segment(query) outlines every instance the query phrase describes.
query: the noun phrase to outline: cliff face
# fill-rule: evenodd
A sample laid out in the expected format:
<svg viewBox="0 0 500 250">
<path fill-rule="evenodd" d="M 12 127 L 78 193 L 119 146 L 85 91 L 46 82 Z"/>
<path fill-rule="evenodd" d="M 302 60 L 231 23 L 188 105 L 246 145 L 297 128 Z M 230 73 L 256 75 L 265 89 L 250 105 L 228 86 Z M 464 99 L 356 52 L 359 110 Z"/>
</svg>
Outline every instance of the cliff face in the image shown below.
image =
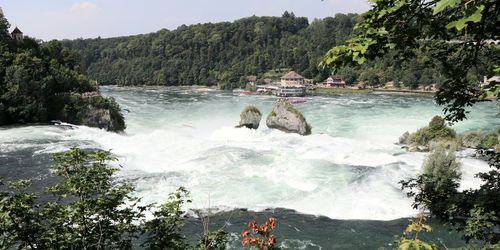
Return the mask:
<svg viewBox="0 0 500 250">
<path fill-rule="evenodd" d="M 79 94 L 74 94 L 65 101 L 66 105 L 64 107 L 60 120 L 70 123 L 79 125 L 83 125 L 91 127 L 95 127 L 113 132 L 122 132 L 126 128 L 124 118 L 118 105 L 113 98 L 106 98 L 99 95 L 86 98 Z"/>
</svg>

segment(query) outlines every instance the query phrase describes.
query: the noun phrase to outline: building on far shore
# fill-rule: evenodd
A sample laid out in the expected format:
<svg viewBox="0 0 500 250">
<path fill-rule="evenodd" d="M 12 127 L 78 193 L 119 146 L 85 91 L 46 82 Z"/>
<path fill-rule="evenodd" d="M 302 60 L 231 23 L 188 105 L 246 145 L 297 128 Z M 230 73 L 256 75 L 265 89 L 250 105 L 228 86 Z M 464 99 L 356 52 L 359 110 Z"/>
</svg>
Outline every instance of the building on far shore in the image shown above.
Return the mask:
<svg viewBox="0 0 500 250">
<path fill-rule="evenodd" d="M 341 77 L 337 75 L 331 75 L 333 76 L 329 76 L 323 83 L 320 84 L 324 87 L 330 87 L 345 88 L 346 86 L 345 80 L 344 82 Z"/>
<path fill-rule="evenodd" d="M 251 75 L 246 77 L 248 83 L 252 85 L 255 85 L 257 81 L 257 76 L 255 75 Z"/>
<path fill-rule="evenodd" d="M 22 41 L 24 37 L 23 38 L 23 33 L 17 28 L 19 27 L 15 27 L 15 29 L 11 32 L 11 36 L 14 40 L 20 42 L 18 41 Z"/>
<path fill-rule="evenodd" d="M 304 77 L 294 71 L 291 71 L 281 77 L 281 86 L 284 87 L 292 87 L 303 86 L 304 84 Z"/>
<path fill-rule="evenodd" d="M 280 86 L 276 93 L 277 96 L 287 97 L 300 96 L 305 96 L 306 94 L 305 79 L 301 75 L 294 71 L 291 71 L 281 77 L 280 80 L 281 78 Z"/>
</svg>

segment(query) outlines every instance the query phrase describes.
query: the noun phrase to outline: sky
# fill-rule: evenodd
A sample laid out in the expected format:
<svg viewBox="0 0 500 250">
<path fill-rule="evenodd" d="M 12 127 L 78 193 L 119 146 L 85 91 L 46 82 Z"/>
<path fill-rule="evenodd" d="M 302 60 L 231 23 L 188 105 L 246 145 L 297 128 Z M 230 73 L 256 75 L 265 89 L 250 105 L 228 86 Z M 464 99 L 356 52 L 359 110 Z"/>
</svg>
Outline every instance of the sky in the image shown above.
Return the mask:
<svg viewBox="0 0 500 250">
<path fill-rule="evenodd" d="M 361 13 L 369 10 L 369 4 L 367 0 L 213 0 L 57 0 L 0 0 L 0 6 L 11 24 L 11 30 L 17 25 L 26 35 L 47 41 L 53 39 L 65 39 L 126 36 L 130 35 L 154 32 L 164 28 L 172 30 L 183 24 L 191 24 L 211 22 L 230 21 L 254 15 L 259 16 L 281 16 L 284 11 L 294 12 L 296 16 L 303 16 L 308 17 L 310 21 L 316 18 L 322 18 L 340 13 Z"/>
</svg>

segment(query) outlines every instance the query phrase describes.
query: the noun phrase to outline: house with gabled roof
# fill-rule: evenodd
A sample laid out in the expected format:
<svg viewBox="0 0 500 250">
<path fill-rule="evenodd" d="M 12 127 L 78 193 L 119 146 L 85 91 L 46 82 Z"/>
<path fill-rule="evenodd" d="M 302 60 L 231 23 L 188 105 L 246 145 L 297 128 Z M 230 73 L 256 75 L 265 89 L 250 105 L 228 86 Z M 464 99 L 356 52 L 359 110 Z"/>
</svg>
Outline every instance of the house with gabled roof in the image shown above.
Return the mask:
<svg viewBox="0 0 500 250">
<path fill-rule="evenodd" d="M 278 90 L 277 89 L 276 95 L 284 97 L 299 96 L 305 96 L 306 92 L 306 88 L 304 84 L 305 80 L 305 78 L 296 72 L 295 71 L 291 71 L 281 77 L 281 85 Z"/>
<path fill-rule="evenodd" d="M 335 75 L 331 75 L 333 76 L 330 76 L 321 84 L 326 87 L 330 87 L 345 88 L 346 86 L 345 80 L 344 82 L 341 77 L 342 76 Z"/>
<path fill-rule="evenodd" d="M 294 71 L 291 71 L 281 77 L 281 86 L 286 87 L 303 87 L 304 83 L 304 77 Z"/>
</svg>

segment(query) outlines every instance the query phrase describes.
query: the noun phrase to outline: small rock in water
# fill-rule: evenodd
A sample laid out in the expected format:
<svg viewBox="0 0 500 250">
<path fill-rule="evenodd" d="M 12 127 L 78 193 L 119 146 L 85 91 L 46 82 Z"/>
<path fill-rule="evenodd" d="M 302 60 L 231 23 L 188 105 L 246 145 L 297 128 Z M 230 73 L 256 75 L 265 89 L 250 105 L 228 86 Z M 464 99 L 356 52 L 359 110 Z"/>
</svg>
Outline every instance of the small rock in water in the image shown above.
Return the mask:
<svg viewBox="0 0 500 250">
<path fill-rule="evenodd" d="M 252 106 L 247 106 L 240 114 L 240 121 L 238 126 L 235 127 L 239 128 L 244 127 L 251 129 L 258 129 L 262 115 L 261 113 L 256 107 Z"/>
<path fill-rule="evenodd" d="M 410 136 L 410 134 L 407 130 L 403 135 L 399 137 L 399 143 L 402 144 L 408 144 L 408 140 Z"/>
</svg>

